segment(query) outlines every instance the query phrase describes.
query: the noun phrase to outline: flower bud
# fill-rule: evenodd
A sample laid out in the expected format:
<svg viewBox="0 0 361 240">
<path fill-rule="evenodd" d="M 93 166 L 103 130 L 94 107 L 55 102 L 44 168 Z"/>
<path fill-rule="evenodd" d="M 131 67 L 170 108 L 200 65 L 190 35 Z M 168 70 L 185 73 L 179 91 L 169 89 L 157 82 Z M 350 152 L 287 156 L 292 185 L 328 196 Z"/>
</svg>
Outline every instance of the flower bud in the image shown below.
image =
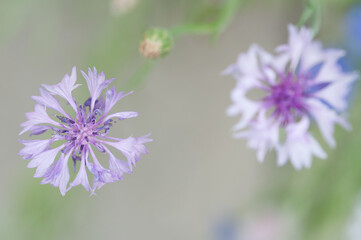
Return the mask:
<svg viewBox="0 0 361 240">
<path fill-rule="evenodd" d="M 170 52 L 173 45 L 173 37 L 169 32 L 169 31 L 165 29 L 156 28 L 147 31 L 144 36 L 144 38 L 140 45 L 139 52 L 145 57 L 151 59 L 155 59 L 160 58 L 165 56 Z"/>
</svg>

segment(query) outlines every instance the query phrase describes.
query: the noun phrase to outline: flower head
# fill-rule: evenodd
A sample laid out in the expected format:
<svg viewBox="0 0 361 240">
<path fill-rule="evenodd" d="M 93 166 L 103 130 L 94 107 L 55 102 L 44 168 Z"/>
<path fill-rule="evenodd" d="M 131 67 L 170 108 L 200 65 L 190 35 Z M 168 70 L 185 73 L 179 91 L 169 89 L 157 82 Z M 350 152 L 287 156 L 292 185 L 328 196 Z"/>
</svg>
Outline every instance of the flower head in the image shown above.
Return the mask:
<svg viewBox="0 0 361 240">
<path fill-rule="evenodd" d="M 248 138 L 248 146 L 258 151 L 257 157 L 260 162 L 264 160 L 265 155 L 268 150 L 276 150 L 279 165 L 284 165 L 289 159 L 296 169 L 304 167 L 310 167 L 313 155 L 322 158 L 326 158 L 326 154 L 316 140 L 309 131 L 311 123 L 316 122 L 325 140 L 331 147 L 335 147 L 335 141 L 333 137 L 334 127 L 336 123 L 349 130 L 349 124 L 341 114 L 346 110 L 347 106 L 346 98 L 352 82 L 358 78 L 358 73 L 344 73 L 337 62 L 344 54 L 343 50 L 333 49 L 324 49 L 321 43 L 312 39 L 312 30 L 302 27 L 299 31 L 295 26 L 289 25 L 289 43 L 278 47 L 275 55 L 269 54 L 257 45 L 253 45 L 247 53 L 240 55 L 236 63 L 227 68 L 223 73 L 233 75 L 237 82 L 236 86 L 231 95 L 232 104 L 227 111 L 228 116 L 242 115 L 241 120 L 234 126 L 235 138 Z M 283 140 L 280 136 L 285 136 Z"/>
<path fill-rule="evenodd" d="M 103 186 L 104 184 L 121 180 L 124 173 L 131 173 L 133 167 L 140 158 L 140 154 L 146 154 L 147 150 L 143 143 L 150 142 L 149 135 L 135 138 L 131 137 L 123 139 L 107 136 L 116 119 L 120 120 L 137 117 L 137 112 L 120 112 L 109 114 L 113 106 L 121 99 L 131 93 L 117 92 L 114 87 L 106 91 L 105 95 L 101 94 L 114 79 L 106 80 L 103 71 L 99 75 L 96 69 L 89 69 L 88 74 L 82 72 L 88 86 L 90 97 L 82 105 L 77 103 L 72 96 L 72 91 L 80 85 L 76 83 L 76 68 L 74 67 L 70 76 L 66 75 L 60 83 L 55 85 L 43 85 L 44 89 L 40 88 L 41 96 L 32 96 L 36 103 L 34 112 L 25 114 L 28 120 L 20 125 L 24 128 L 19 134 L 29 131 L 31 135 L 41 135 L 46 132 L 50 132 L 50 138 L 46 139 L 26 140 L 19 140 L 26 146 L 18 153 L 26 160 L 32 159 L 28 164 L 29 168 L 37 168 L 34 177 L 43 178 L 42 184 L 49 183 L 58 188 L 63 196 L 73 186 L 81 185 L 93 194 L 95 190 Z M 95 151 L 107 154 L 109 158 L 109 169 L 102 166 L 96 156 Z M 65 99 L 73 109 L 75 114 L 67 113 L 60 104 L 56 96 Z M 73 163 L 73 169 L 75 173 L 79 164 L 79 169 L 75 179 L 68 185 L 70 177 L 68 165 L 70 157 Z M 110 151 L 109 147 L 115 148 L 126 157 L 126 161 L 119 159 Z M 92 188 L 88 180 L 88 172 L 94 176 Z M 57 112 L 51 117 L 47 111 L 48 108 Z"/>
</svg>

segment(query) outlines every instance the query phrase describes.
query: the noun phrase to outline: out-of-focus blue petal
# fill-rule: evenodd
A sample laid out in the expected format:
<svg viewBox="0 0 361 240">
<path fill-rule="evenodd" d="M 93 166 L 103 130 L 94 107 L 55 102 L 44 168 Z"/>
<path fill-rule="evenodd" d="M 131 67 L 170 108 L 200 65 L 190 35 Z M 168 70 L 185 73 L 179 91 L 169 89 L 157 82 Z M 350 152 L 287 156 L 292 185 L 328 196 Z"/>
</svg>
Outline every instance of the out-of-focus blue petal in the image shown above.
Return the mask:
<svg viewBox="0 0 361 240">
<path fill-rule="evenodd" d="M 350 72 L 355 70 L 355 64 L 353 60 L 354 59 L 352 59 L 347 55 L 343 57 L 338 60 L 338 63 L 341 67 L 344 72 Z"/>
<path fill-rule="evenodd" d="M 214 236 L 213 239 L 216 240 L 238 240 L 237 237 L 237 227 L 238 223 L 235 218 L 229 217 L 226 217 L 219 219 L 215 224 L 213 232 L 214 232 Z"/>
<path fill-rule="evenodd" d="M 355 58 L 355 59 L 359 64 L 361 61 L 361 4 L 357 4 L 349 9 L 345 18 L 344 23 L 344 33 L 345 39 L 344 39 L 346 46 L 349 51 L 351 58 Z"/>
</svg>

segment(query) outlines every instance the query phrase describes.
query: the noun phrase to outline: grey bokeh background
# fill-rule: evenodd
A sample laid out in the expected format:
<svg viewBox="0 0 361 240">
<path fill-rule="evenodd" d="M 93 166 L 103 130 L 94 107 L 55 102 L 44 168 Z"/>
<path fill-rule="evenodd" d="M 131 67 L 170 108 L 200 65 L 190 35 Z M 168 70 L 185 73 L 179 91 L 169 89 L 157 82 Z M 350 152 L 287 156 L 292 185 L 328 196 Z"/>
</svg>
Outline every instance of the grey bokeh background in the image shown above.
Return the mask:
<svg viewBox="0 0 361 240">
<path fill-rule="evenodd" d="M 234 85 L 234 80 L 220 75 L 221 71 L 236 59 L 239 52 L 246 51 L 251 44 L 255 42 L 270 50 L 287 40 L 286 24 L 297 21 L 302 8 L 302 1 L 256 1 L 245 4 L 229 27 L 215 44 L 205 36 L 187 36 L 177 40 L 174 50 L 167 58 L 158 61 L 155 67 L 136 91 L 116 105 L 115 110 L 134 110 L 140 113 L 139 118 L 120 122 L 111 130 L 111 135 L 119 137 L 138 136 L 151 132 L 154 142 L 147 144 L 150 153 L 139 162 L 133 174 L 125 176 L 124 181 L 104 186 L 95 197 L 88 198 L 88 193 L 80 187 L 74 188 L 63 198 L 58 190 L 48 185 L 40 185 L 40 180 L 32 177 L 34 170 L 26 168 L 26 163 L 17 154 L 22 147 L 18 140 L 19 124 L 25 120 L 24 112 L 32 111 L 34 103 L 29 96 L 39 94 L 40 84 L 57 84 L 66 73 L 70 73 L 73 65 L 83 70 L 93 66 L 104 71 L 108 78 L 116 77 L 114 84 L 119 91 L 143 61 L 136 48 L 146 27 L 159 26 L 170 27 L 183 21 L 201 1 L 178 1 L 155 0 L 142 2 L 133 11 L 114 18 L 109 10 L 109 1 L 46 1 L 40 0 L 16 2 L 5 0 L 0 2 L 3 30 L 0 34 L 0 54 L 1 78 L 0 83 L 1 133 L 0 142 L 2 164 L 0 170 L 0 230 L 6 239 L 187 239 L 211 239 L 213 223 L 226 214 L 245 211 L 253 201 L 259 200 L 263 193 L 288 176 L 296 173 L 288 166 L 281 169 L 276 167 L 271 155 L 266 163 L 261 165 L 256 161 L 254 152 L 247 149 L 245 142 L 232 139 L 230 129 L 237 120 L 225 117 L 225 110 L 230 103 L 229 94 Z M 324 32 L 332 28 L 332 33 L 321 35 L 331 42 L 337 42 L 337 26 L 327 21 L 324 26 Z M 84 85 L 82 90 L 74 92 L 81 97 L 86 93 Z M 340 17 L 338 11 L 334 11 L 334 22 Z M 78 81 L 85 84 L 84 80 L 78 72 Z"/>
</svg>

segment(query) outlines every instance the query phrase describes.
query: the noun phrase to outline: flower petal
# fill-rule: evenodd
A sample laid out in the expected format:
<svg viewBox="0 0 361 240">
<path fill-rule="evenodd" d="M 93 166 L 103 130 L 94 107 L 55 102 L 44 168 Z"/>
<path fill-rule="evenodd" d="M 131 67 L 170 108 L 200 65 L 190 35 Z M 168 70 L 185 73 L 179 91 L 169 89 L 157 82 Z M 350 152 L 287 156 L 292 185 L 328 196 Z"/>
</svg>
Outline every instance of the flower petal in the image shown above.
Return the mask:
<svg viewBox="0 0 361 240">
<path fill-rule="evenodd" d="M 104 114 L 102 115 L 107 115 L 111 109 L 119 100 L 128 95 L 134 92 L 132 91 L 128 93 L 122 92 L 120 92 L 118 93 L 115 88 L 114 86 L 113 88 L 109 89 L 106 93 L 105 107 Z"/>
<path fill-rule="evenodd" d="M 109 168 L 112 174 L 116 180 L 121 180 L 124 173 L 131 173 L 131 171 L 129 168 L 127 163 L 118 159 L 112 154 L 108 148 L 105 148 L 109 156 Z"/>
<path fill-rule="evenodd" d="M 120 139 L 116 142 L 113 142 L 103 141 L 103 143 L 107 144 L 119 150 L 126 157 L 128 161 L 129 167 L 132 172 L 132 167 L 135 166 L 135 163 L 140 160 L 141 154 L 146 154 L 148 153 L 147 149 L 144 145 L 144 143 L 150 142 L 154 140 L 148 138 L 149 134 L 144 136 L 135 138 L 134 137 L 130 137 L 126 139 Z"/>
<path fill-rule="evenodd" d="M 36 126 L 32 126 L 28 131 L 32 132 L 30 134 L 30 136 L 36 135 L 40 135 L 47 131 L 47 130 L 52 129 L 52 127 L 44 125 L 34 125 Z"/>
<path fill-rule="evenodd" d="M 32 99 L 36 101 L 38 104 L 43 105 L 49 108 L 51 108 L 61 113 L 65 116 L 69 118 L 71 117 L 63 110 L 56 98 L 54 97 L 45 90 L 41 88 L 40 89 L 41 96 L 32 96 Z"/>
<path fill-rule="evenodd" d="M 319 91 L 315 94 L 316 97 L 325 101 L 328 103 L 338 111 L 341 112 L 346 110 L 348 105 L 347 97 L 350 92 L 351 86 L 352 88 L 352 83 L 359 77 L 357 73 L 353 73 L 349 74 L 336 75 L 333 77 L 338 77 L 338 81 L 336 81 L 331 84 L 327 87 Z"/>
<path fill-rule="evenodd" d="M 240 120 L 233 128 L 233 130 L 239 130 L 243 128 L 249 124 L 261 107 L 261 103 L 259 102 L 249 100 L 245 95 L 246 93 L 243 89 L 239 88 L 235 88 L 232 92 L 231 95 L 232 101 L 233 99 L 233 103 L 227 110 L 227 115 L 230 116 L 235 116 L 240 114 L 242 115 Z"/>
<path fill-rule="evenodd" d="M 47 184 L 49 183 L 55 187 L 59 187 L 60 192 L 63 196 L 66 194 L 67 190 L 67 185 L 69 181 L 69 175 L 68 162 L 71 151 L 65 155 L 66 154 L 62 153 L 58 161 L 52 165 L 44 175 L 44 179 L 41 182 L 41 184 Z"/>
<path fill-rule="evenodd" d="M 20 140 L 21 143 L 25 145 L 25 146 L 19 153 L 19 155 L 23 157 L 25 161 L 26 160 L 29 159 L 44 151 L 46 148 L 50 146 L 50 145 L 53 141 L 53 139 L 45 139 L 43 140 Z"/>
<path fill-rule="evenodd" d="M 105 80 L 105 76 L 104 72 L 101 72 L 98 76 L 96 68 L 94 66 L 93 71 L 89 68 L 88 71 L 88 75 L 82 71 L 81 72 L 85 79 L 87 83 L 88 87 L 91 97 L 91 110 L 95 109 L 94 108 L 95 102 L 99 97 L 101 93 L 114 79 L 111 79 Z"/>
<path fill-rule="evenodd" d="M 52 94 L 57 95 L 63 98 L 69 102 L 69 103 L 73 108 L 76 113 L 77 111 L 77 106 L 72 96 L 72 91 L 81 85 L 79 84 L 74 85 L 77 79 L 76 69 L 75 65 L 72 70 L 72 73 L 70 77 L 67 73 L 67 75 L 65 75 L 61 82 L 57 84 L 53 85 L 49 85 L 43 84 L 42 86 Z"/>
<path fill-rule="evenodd" d="M 91 190 L 93 195 L 95 190 L 100 189 L 105 183 L 109 183 L 117 181 L 113 178 L 113 177 L 110 171 L 110 170 L 103 168 L 97 159 L 94 152 L 90 146 L 89 149 L 94 163 L 92 163 L 87 160 L 86 164 L 90 172 L 94 175 L 93 186 Z"/>
<path fill-rule="evenodd" d="M 310 168 L 312 161 L 312 154 L 322 159 L 326 158 L 327 156 L 326 154 L 319 144 L 308 131 L 309 125 L 310 123 L 308 118 L 304 117 L 300 122 L 291 124 L 286 127 L 286 139 L 283 150 L 281 149 L 279 160 L 279 164 L 284 164 L 285 160 L 285 155 L 287 155 L 287 159 L 289 158 L 292 164 L 296 170 L 300 170 L 303 167 Z"/>
<path fill-rule="evenodd" d="M 271 150 L 278 147 L 279 135 L 279 123 L 274 123 L 266 118 L 266 114 L 265 111 L 261 111 L 257 119 L 252 122 L 249 130 L 247 130 L 234 134 L 234 138 L 247 138 L 247 145 L 248 147 L 257 151 L 257 159 L 259 162 L 263 162 L 265 156 L 268 150 Z"/>
<path fill-rule="evenodd" d="M 88 157 L 88 153 L 82 155 L 82 159 L 81 161 L 79 170 L 77 175 L 75 179 L 69 184 L 69 188 L 67 191 L 71 188 L 81 184 L 87 191 L 90 191 L 90 186 L 86 170 L 85 165 L 86 160 Z"/>
<path fill-rule="evenodd" d="M 290 55 L 291 67 L 292 69 L 296 69 L 300 62 L 301 57 L 304 52 L 306 46 L 308 46 L 312 41 L 313 36 L 312 35 L 312 30 L 302 27 L 299 31 L 296 26 L 295 26 L 291 24 L 288 26 L 289 36 L 289 40 L 287 45 L 283 45 L 277 48 L 276 51 L 282 53 L 287 53 Z"/>
<path fill-rule="evenodd" d="M 26 117 L 28 118 L 28 121 L 25 122 L 20 125 L 23 127 L 23 130 L 18 134 L 21 135 L 25 132 L 28 131 L 38 124 L 51 124 L 60 127 L 62 127 L 63 126 L 49 117 L 46 111 L 46 107 L 42 106 L 37 104 L 36 106 L 35 104 L 35 108 L 34 112 L 32 112 L 26 113 Z"/>
<path fill-rule="evenodd" d="M 326 106 L 320 102 L 319 102 L 315 100 L 309 100 L 308 102 L 312 116 L 314 117 L 323 137 L 330 146 L 334 148 L 337 145 L 333 136 L 334 134 L 334 127 L 336 123 L 341 125 L 342 126 L 347 129 L 350 129 L 350 126 L 347 121 L 340 116 L 339 116 L 332 110 L 331 110 Z"/>
<path fill-rule="evenodd" d="M 117 119 L 122 120 L 130 118 L 134 118 L 138 116 L 138 113 L 136 112 L 129 111 L 127 112 L 120 112 L 109 115 L 103 120 L 104 122 L 112 118 L 119 118 Z"/>
</svg>

